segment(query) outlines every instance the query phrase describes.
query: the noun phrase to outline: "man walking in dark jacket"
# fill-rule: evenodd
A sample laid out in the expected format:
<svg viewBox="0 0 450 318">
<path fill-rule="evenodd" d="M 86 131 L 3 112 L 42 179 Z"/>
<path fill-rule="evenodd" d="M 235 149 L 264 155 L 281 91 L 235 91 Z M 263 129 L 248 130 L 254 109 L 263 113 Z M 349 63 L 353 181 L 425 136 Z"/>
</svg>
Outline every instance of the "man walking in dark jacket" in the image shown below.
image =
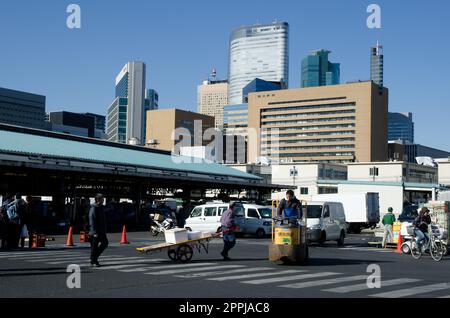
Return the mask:
<svg viewBox="0 0 450 318">
<path fill-rule="evenodd" d="M 108 245 L 108 240 L 106 234 L 106 227 L 107 225 L 105 213 L 103 207 L 104 198 L 102 194 L 97 194 L 95 198 L 95 203 L 91 205 L 89 213 L 89 225 L 90 231 L 89 231 L 91 247 L 91 260 L 90 262 L 92 266 L 99 267 L 100 265 L 98 259 L 107 247 Z"/>
</svg>

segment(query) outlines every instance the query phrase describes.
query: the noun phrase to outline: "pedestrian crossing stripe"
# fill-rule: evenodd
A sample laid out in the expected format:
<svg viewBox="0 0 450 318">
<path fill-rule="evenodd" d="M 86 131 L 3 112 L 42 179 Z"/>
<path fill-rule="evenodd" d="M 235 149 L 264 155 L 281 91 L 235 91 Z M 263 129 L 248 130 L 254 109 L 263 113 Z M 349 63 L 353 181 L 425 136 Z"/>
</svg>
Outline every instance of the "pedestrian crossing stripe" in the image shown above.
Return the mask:
<svg viewBox="0 0 450 318">
<path fill-rule="evenodd" d="M 411 288 L 402 289 L 393 291 L 386 292 L 370 295 L 371 297 L 394 298 L 398 298 L 433 292 L 448 289 L 450 289 L 450 283 L 437 283 L 439 284 L 424 285 Z"/>
<path fill-rule="evenodd" d="M 318 277 L 322 277 L 338 275 L 341 273 L 329 272 L 320 272 L 322 273 L 304 274 L 296 275 L 292 275 L 285 277 L 281 277 L 265 279 L 252 280 L 248 281 L 244 281 L 241 283 L 249 284 L 253 284 L 257 285 L 262 284 L 266 284 L 280 282 L 284 281 L 297 280 L 313 278 Z"/>
<path fill-rule="evenodd" d="M 346 293 L 364 290 L 369 289 L 366 283 L 362 284 L 359 284 L 339 287 L 328 289 L 322 290 L 326 292 L 342 293 Z M 381 283 L 381 288 L 385 287 L 398 285 L 415 282 L 422 281 L 421 279 L 401 278 L 397 279 L 387 280 L 382 280 Z"/>
<path fill-rule="evenodd" d="M 277 287 L 290 288 L 295 288 L 297 289 L 311 287 L 327 285 L 339 283 L 346 282 L 361 280 L 367 280 L 367 275 L 359 275 L 357 276 L 349 276 L 330 279 L 321 280 L 305 282 L 279 286 Z"/>
<path fill-rule="evenodd" d="M 207 280 L 218 281 L 226 281 L 231 280 L 246 279 L 250 278 L 263 277 L 279 275 L 290 274 L 296 274 L 301 273 L 307 271 L 301 270 L 285 270 L 283 271 L 275 271 L 268 273 L 257 273 L 244 275 L 240 275 L 221 277 L 210 278 Z M 270 269 L 274 270 L 273 268 Z"/>
<path fill-rule="evenodd" d="M 25 259 L 25 261 L 30 262 L 51 262 L 50 264 L 61 264 L 67 261 L 79 259 L 85 259 L 90 257 L 91 256 L 87 254 L 85 255 L 80 255 L 64 257 L 58 257 L 52 258 L 54 257 L 49 257 L 34 259 L 36 258 Z M 108 257 L 120 257 L 120 255 L 108 255 Z"/>
<path fill-rule="evenodd" d="M 175 268 L 186 268 L 202 266 L 217 265 L 217 263 L 199 263 L 181 264 L 177 264 L 167 263 L 166 265 L 156 266 L 147 267 L 143 267 L 132 269 L 119 270 L 119 272 L 146 272 L 153 269 L 154 270 L 162 269 Z"/>
<path fill-rule="evenodd" d="M 0 258 L 4 259 L 7 258 L 15 259 L 28 258 L 42 257 L 55 256 L 65 256 L 78 255 L 82 255 L 81 253 L 77 252 L 54 253 L 44 253 L 46 254 L 33 252 L 33 253 L 18 254 L 12 253 L 14 254 L 1 255 L 4 253 L 0 253 Z"/>
<path fill-rule="evenodd" d="M 123 262 L 128 260 L 131 261 L 135 261 L 143 258 L 135 257 L 119 257 L 105 256 L 99 258 L 99 261 L 121 261 Z M 63 261 L 45 262 L 48 264 L 56 265 L 59 264 L 64 264 L 72 262 L 75 259 L 67 259 Z M 85 256 L 87 257 L 82 257 L 76 259 L 78 260 L 83 260 L 90 259 L 90 256 Z"/>
<path fill-rule="evenodd" d="M 227 275 L 235 273 L 253 272 L 258 271 L 264 271 L 273 270 L 273 268 L 263 267 L 259 267 L 257 268 L 246 268 L 230 270 L 220 271 L 213 271 L 200 273 L 196 273 L 183 275 L 175 275 L 175 277 L 184 278 L 197 278 L 210 276 Z M 244 277 L 249 277 L 246 275 L 244 275 Z"/>
<path fill-rule="evenodd" d="M 168 270 L 152 272 L 145 273 L 143 274 L 154 275 L 163 275 L 176 274 L 180 272 L 180 269 L 177 269 L 173 270 Z M 216 266 L 212 268 L 212 267 L 207 269 L 207 270 L 214 269 L 222 269 L 229 268 L 227 269 L 235 268 L 239 268 L 246 267 L 243 265 L 219 265 L 221 266 Z M 205 271 L 205 270 L 204 266 L 203 268 L 183 269 L 181 270 L 184 272 L 190 272 Z"/>
</svg>

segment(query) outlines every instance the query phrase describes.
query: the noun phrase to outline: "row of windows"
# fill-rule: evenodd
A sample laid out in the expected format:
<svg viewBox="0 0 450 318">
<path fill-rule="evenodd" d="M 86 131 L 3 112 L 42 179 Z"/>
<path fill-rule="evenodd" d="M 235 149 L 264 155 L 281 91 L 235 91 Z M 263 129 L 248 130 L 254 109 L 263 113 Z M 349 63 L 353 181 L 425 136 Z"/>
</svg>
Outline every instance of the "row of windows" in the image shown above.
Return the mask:
<svg viewBox="0 0 450 318">
<path fill-rule="evenodd" d="M 273 144 L 271 145 L 278 144 L 283 144 L 302 143 L 317 143 L 321 142 L 325 143 L 336 142 L 351 141 L 355 141 L 355 137 L 350 137 L 346 138 L 335 138 L 323 139 L 325 138 L 317 139 L 305 139 L 285 140 L 277 140 L 272 143 L 271 141 L 268 141 L 264 144 Z"/>
<path fill-rule="evenodd" d="M 288 101 L 274 102 L 270 102 L 269 105 L 279 105 L 284 104 L 301 103 L 310 102 L 323 101 L 340 100 L 348 98 L 346 97 L 336 97 L 332 98 L 324 98 L 318 99 L 300 100 Z"/>
<path fill-rule="evenodd" d="M 312 112 L 305 113 L 289 114 L 269 115 L 263 115 L 262 117 L 263 119 L 280 118 L 296 118 L 300 117 L 317 116 L 325 115 L 342 114 L 355 113 L 355 109 L 349 109 L 347 110 L 332 111 Z"/>
<path fill-rule="evenodd" d="M 298 120 L 294 120 L 276 121 L 264 122 L 263 125 L 272 125 L 293 124 L 303 124 L 307 123 L 324 122 L 344 121 L 351 120 L 355 120 L 355 116 L 347 116 L 345 117 L 322 118 L 314 119 Z"/>
<path fill-rule="evenodd" d="M 356 147 L 352 144 L 350 145 L 330 145 L 310 146 L 302 146 L 282 147 L 270 147 L 262 146 L 262 150 L 270 149 L 273 151 L 297 150 L 318 149 L 352 149 Z"/>
<path fill-rule="evenodd" d="M 291 111 L 295 110 L 316 109 L 330 108 L 345 107 L 355 107 L 356 103 L 352 102 L 353 103 L 343 103 L 323 104 L 310 105 L 298 106 L 276 107 L 274 108 L 265 108 L 260 111 L 263 113 L 268 112 L 272 112 Z M 271 104 L 270 102 L 269 105 Z"/>
<path fill-rule="evenodd" d="M 273 130 L 274 132 L 279 131 L 300 130 L 311 130 L 322 129 L 343 128 L 354 128 L 356 124 L 352 123 L 348 123 L 350 124 L 343 124 L 323 125 L 308 126 L 294 127 L 287 127 L 267 128 L 262 128 L 265 129 L 269 132 Z"/>
<path fill-rule="evenodd" d="M 298 137 L 319 136 L 325 136 L 346 135 L 351 135 L 355 134 L 355 130 L 348 130 L 350 131 L 346 131 L 330 132 L 331 131 L 323 132 L 302 133 L 290 133 L 272 134 L 262 133 L 261 135 L 262 139 L 270 137 L 275 137 L 279 138 L 286 137 Z"/>
<path fill-rule="evenodd" d="M 354 152 L 313 152 L 311 153 L 293 153 L 281 154 L 277 154 L 278 157 L 283 157 L 287 158 L 296 157 L 327 157 L 354 156 Z"/>
</svg>

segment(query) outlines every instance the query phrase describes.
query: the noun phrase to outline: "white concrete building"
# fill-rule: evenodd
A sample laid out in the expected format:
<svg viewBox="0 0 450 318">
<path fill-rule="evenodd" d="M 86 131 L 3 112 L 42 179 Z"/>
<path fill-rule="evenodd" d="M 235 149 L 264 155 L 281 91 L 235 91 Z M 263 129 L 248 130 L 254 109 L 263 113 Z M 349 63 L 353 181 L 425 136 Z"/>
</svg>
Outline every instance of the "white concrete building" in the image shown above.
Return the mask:
<svg viewBox="0 0 450 318">
<path fill-rule="evenodd" d="M 272 165 L 272 183 L 276 184 L 291 185 L 297 186 L 295 193 L 296 197 L 302 200 L 310 200 L 311 196 L 313 195 L 329 193 L 338 193 L 338 182 L 347 180 L 347 166 L 338 164 L 324 163 L 283 163 L 276 165 Z M 284 197 L 284 192 L 282 193 L 274 193 L 272 197 L 275 199 L 280 199 Z"/>
<path fill-rule="evenodd" d="M 341 182 L 338 186 L 338 193 L 367 192 L 375 192 L 379 193 L 380 203 L 380 213 L 382 217 L 390 206 L 394 209 L 394 214 L 398 216 L 402 212 L 404 205 L 421 203 L 436 199 L 437 190 L 440 188 L 437 177 L 437 168 L 410 163 L 402 162 L 372 162 L 370 163 L 352 163 L 348 164 L 348 180 Z"/>
<path fill-rule="evenodd" d="M 443 185 L 450 186 L 450 160 L 446 161 L 443 161 L 438 163 L 438 175 L 439 183 Z"/>
</svg>

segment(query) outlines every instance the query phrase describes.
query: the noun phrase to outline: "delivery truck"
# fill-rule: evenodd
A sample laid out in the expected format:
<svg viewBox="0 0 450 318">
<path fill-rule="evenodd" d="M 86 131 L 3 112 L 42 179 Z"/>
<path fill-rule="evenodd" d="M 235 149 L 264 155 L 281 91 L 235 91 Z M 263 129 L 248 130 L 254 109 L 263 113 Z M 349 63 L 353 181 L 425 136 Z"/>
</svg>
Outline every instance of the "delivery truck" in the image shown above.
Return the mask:
<svg viewBox="0 0 450 318">
<path fill-rule="evenodd" d="M 343 204 L 346 221 L 348 225 L 348 232 L 353 233 L 360 233 L 362 229 L 369 228 L 374 228 L 380 221 L 379 194 L 370 192 L 362 192 L 360 193 L 336 194 L 321 194 L 312 196 L 312 201 L 323 201 L 340 202 Z"/>
</svg>

